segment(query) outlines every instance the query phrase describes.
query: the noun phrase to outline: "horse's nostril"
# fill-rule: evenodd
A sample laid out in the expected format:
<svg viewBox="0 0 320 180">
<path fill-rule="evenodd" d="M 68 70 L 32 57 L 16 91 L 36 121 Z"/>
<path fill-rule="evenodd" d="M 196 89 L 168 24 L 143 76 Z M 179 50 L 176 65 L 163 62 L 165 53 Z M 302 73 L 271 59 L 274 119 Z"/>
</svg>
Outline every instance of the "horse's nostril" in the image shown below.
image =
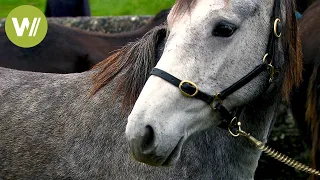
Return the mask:
<svg viewBox="0 0 320 180">
<path fill-rule="evenodd" d="M 147 125 L 144 130 L 144 133 L 142 139 L 143 137 L 142 141 L 142 145 L 141 143 L 142 150 L 146 150 L 151 146 L 153 145 L 154 139 L 154 133 L 153 128 L 149 125 Z"/>
</svg>

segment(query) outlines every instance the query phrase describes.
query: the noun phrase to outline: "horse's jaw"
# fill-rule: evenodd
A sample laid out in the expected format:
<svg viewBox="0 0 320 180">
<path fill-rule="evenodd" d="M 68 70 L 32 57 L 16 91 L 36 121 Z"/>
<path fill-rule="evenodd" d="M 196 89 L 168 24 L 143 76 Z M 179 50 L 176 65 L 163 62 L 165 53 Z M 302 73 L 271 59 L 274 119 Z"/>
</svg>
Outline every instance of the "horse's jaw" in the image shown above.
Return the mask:
<svg viewBox="0 0 320 180">
<path fill-rule="evenodd" d="M 185 145 L 181 154 L 180 160 L 183 161 L 181 164 L 185 165 L 186 173 L 193 172 L 193 177 L 202 177 L 204 174 L 211 179 L 239 179 L 243 180 L 254 179 L 254 173 L 258 165 L 258 161 L 260 157 L 261 152 L 256 149 L 252 146 L 244 139 L 236 139 L 228 134 L 228 133 L 221 129 L 211 129 L 204 132 L 197 133 L 197 136 L 192 136 L 188 142 Z M 197 168 L 197 170 L 201 169 L 200 172 L 194 172 L 194 166 L 196 165 L 202 168 Z M 217 136 L 217 131 L 220 131 L 219 136 Z"/>
<path fill-rule="evenodd" d="M 210 176 L 210 179 L 242 179 L 240 180 L 254 179 L 254 175 L 262 152 L 255 147 L 250 141 L 243 137 L 234 137 L 230 135 L 228 131 L 217 127 L 213 127 L 203 132 L 196 133 L 189 138 L 185 143 L 179 160 L 177 164 L 183 164 L 189 177 L 192 172 L 192 177 L 202 177 L 202 174 L 206 174 L 206 178 Z M 245 110 L 240 119 L 243 125 L 243 129 L 247 131 L 263 142 L 266 142 L 272 126 L 270 123 L 274 116 L 277 105 L 276 105 L 263 109 L 265 107 L 255 108 L 257 113 L 247 113 L 251 110 Z M 252 126 L 248 126 L 249 122 L 255 122 L 256 126 L 259 122 L 263 122 L 264 127 Z M 196 170 L 201 172 L 195 172 L 194 166 L 200 166 Z M 262 118 L 261 114 L 266 116 Z"/>
</svg>

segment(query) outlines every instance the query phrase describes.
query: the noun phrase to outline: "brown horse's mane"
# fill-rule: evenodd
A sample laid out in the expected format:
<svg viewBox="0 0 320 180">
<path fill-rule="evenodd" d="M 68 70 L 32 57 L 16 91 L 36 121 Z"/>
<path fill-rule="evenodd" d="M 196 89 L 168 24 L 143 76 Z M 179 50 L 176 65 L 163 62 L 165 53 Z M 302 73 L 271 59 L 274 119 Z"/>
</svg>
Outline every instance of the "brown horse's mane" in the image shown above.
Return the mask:
<svg viewBox="0 0 320 180">
<path fill-rule="evenodd" d="M 145 83 L 148 78 L 152 68 L 156 65 L 157 49 L 158 42 L 166 38 L 166 26 L 160 26 L 156 27 L 143 36 L 140 40 L 130 43 L 123 47 L 103 61 L 94 66 L 93 69 L 98 69 L 98 72 L 94 75 L 92 79 L 94 84 L 91 93 L 92 96 L 97 92 L 123 70 L 125 71 L 120 78 L 120 82 L 118 82 L 117 87 L 115 94 L 119 94 L 123 95 L 123 107 L 127 107 L 129 108 L 133 106 Z"/>
<path fill-rule="evenodd" d="M 289 102 L 291 92 L 294 87 L 298 87 L 302 81 L 302 73 L 303 67 L 302 54 L 302 50 L 300 37 L 298 31 L 297 19 L 295 14 L 296 10 L 295 2 L 291 0 L 285 0 L 286 7 L 285 11 L 286 21 L 284 33 L 284 38 L 282 38 L 282 42 L 284 50 L 284 56 L 286 65 L 283 67 L 287 67 L 284 74 L 284 79 L 282 89 L 282 93 L 285 100 Z"/>
</svg>

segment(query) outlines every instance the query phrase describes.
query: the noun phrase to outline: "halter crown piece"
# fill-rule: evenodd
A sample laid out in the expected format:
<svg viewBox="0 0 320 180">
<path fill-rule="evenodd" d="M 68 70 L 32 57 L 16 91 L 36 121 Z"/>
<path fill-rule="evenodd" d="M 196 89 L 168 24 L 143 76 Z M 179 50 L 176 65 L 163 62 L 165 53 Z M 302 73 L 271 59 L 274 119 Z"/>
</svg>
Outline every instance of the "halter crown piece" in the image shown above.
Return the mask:
<svg viewBox="0 0 320 180">
<path fill-rule="evenodd" d="M 213 110 L 217 112 L 221 115 L 223 119 L 219 126 L 224 129 L 228 130 L 231 135 L 236 137 L 241 136 L 245 137 L 255 144 L 257 148 L 261 150 L 270 156 L 290 166 L 302 171 L 320 176 L 320 171 L 318 171 L 300 163 L 280 153 L 275 151 L 267 146 L 262 142 L 258 140 L 246 132 L 241 129 L 241 123 L 237 121 L 237 117 L 232 115 L 223 105 L 223 100 L 227 98 L 231 94 L 238 90 L 244 86 L 264 71 L 269 70 L 270 77 L 269 82 L 270 84 L 274 77 L 275 69 L 273 65 L 273 61 L 275 54 L 276 49 L 278 46 L 278 40 L 281 36 L 283 27 L 281 22 L 280 15 L 281 15 L 280 8 L 281 3 L 280 0 L 275 0 L 275 4 L 273 10 L 273 14 L 272 18 L 273 22 L 273 33 L 270 33 L 269 39 L 266 52 L 263 58 L 263 63 L 257 66 L 250 72 L 232 85 L 219 93 L 215 95 L 210 95 L 203 92 L 198 88 L 196 84 L 191 81 L 185 80 L 181 81 L 181 80 L 166 72 L 157 68 L 153 68 L 150 74 L 157 76 L 165 80 L 175 86 L 179 88 L 180 92 L 185 96 L 191 98 L 196 98 L 202 100 L 211 106 Z"/>
</svg>

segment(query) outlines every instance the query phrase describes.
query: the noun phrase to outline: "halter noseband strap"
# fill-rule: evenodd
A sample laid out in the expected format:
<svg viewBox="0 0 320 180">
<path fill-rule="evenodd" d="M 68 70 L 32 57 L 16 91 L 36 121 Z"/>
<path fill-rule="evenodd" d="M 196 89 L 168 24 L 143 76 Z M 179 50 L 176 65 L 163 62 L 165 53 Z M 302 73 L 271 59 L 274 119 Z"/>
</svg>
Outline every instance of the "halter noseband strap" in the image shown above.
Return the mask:
<svg viewBox="0 0 320 180">
<path fill-rule="evenodd" d="M 154 75 L 160 77 L 175 86 L 179 88 L 181 93 L 185 96 L 189 97 L 193 97 L 204 101 L 210 105 L 214 100 L 214 97 L 205 93 L 198 89 L 198 87 L 193 83 L 189 81 L 181 81 L 181 80 L 162 70 L 155 68 L 153 68 L 151 72 L 151 75 Z"/>
<path fill-rule="evenodd" d="M 278 43 L 278 39 L 281 35 L 282 29 L 282 25 L 280 19 L 280 0 L 275 0 L 275 5 L 273 11 L 273 15 L 272 19 L 274 19 L 273 26 L 273 33 L 271 33 L 269 39 L 266 53 L 263 59 L 263 63 L 259 65 L 245 76 L 235 83 L 226 89 L 219 93 L 213 96 L 200 91 L 196 84 L 190 81 L 184 80 L 183 81 L 164 71 L 156 68 L 153 68 L 150 74 L 157 76 L 167 81 L 173 85 L 179 88 L 180 92 L 187 97 L 193 97 L 202 100 L 208 104 L 221 115 L 224 119 L 219 126 L 220 127 L 226 129 L 230 129 L 230 125 L 234 125 L 232 123 L 236 117 L 235 117 L 222 105 L 224 98 L 225 100 L 228 96 L 247 84 L 265 70 L 269 69 L 270 73 L 270 83 L 273 77 L 274 71 L 273 62 L 275 51 L 277 47 Z"/>
</svg>

